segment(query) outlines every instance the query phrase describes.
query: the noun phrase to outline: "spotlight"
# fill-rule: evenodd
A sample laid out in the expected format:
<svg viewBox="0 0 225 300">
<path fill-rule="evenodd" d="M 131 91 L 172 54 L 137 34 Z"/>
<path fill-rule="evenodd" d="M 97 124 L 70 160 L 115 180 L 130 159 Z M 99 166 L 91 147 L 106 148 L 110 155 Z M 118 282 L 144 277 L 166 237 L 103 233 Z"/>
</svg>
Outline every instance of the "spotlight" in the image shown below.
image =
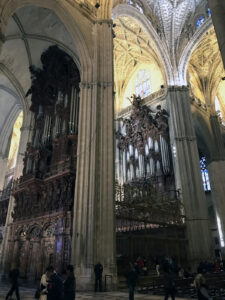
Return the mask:
<svg viewBox="0 0 225 300">
<path fill-rule="evenodd" d="M 100 4 L 98 3 L 97 4 L 96 2 L 95 7 L 97 10 L 100 6 Z"/>
</svg>

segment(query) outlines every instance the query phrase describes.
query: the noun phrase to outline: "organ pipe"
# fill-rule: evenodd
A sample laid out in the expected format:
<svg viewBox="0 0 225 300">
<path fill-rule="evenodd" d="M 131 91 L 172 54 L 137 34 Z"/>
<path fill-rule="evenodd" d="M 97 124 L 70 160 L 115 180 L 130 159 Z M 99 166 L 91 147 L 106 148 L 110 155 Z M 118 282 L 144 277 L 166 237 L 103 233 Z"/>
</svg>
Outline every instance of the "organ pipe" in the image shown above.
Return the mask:
<svg viewBox="0 0 225 300">
<path fill-rule="evenodd" d="M 167 175 L 170 173 L 170 163 L 169 148 L 167 143 L 165 139 L 160 134 L 160 147 L 161 151 L 162 163 L 163 172 L 166 176 Z"/>
</svg>

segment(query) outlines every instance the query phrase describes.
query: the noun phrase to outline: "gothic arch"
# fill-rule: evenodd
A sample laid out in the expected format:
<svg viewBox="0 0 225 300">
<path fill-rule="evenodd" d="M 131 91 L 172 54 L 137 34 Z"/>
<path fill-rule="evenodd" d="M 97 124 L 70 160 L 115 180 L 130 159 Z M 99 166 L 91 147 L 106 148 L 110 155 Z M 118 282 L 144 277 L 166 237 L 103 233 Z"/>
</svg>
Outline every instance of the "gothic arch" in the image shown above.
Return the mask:
<svg viewBox="0 0 225 300">
<path fill-rule="evenodd" d="M 28 6 L 33 6 L 45 8 L 53 11 L 60 20 L 64 25 L 68 31 L 71 36 L 77 47 L 79 57 L 81 64 L 81 73 L 83 77 L 84 75 L 91 65 L 90 51 L 88 43 L 87 35 L 91 34 L 91 32 L 84 32 L 79 24 L 77 20 L 83 17 L 78 11 L 71 6 L 71 12 L 73 9 L 73 13 L 76 14 L 76 18 L 72 14 L 66 7 L 66 5 L 54 0 L 9 0 L 5 2 L 2 12 L 0 16 L 2 21 L 2 26 L 1 30 L 3 34 L 6 28 L 8 22 L 10 18 L 15 12 L 21 8 Z M 91 43 L 91 37 L 89 36 L 90 40 L 89 43 Z"/>
<path fill-rule="evenodd" d="M 180 59 L 178 67 L 178 72 L 180 80 L 181 81 L 183 85 L 187 85 L 187 78 L 186 80 L 187 70 L 188 64 L 191 56 L 197 46 L 199 41 L 209 29 L 213 26 L 211 17 L 210 19 L 209 17 L 200 27 L 194 34 L 188 43 L 183 52 Z"/>
<path fill-rule="evenodd" d="M 120 4 L 113 8 L 112 13 L 113 19 L 115 19 L 121 16 L 129 16 L 135 19 L 146 31 L 152 39 L 155 45 L 158 52 L 157 53 L 164 68 L 164 70 L 166 77 L 167 83 L 168 85 L 172 83 L 173 81 L 173 75 L 171 62 L 168 51 L 162 40 L 161 40 L 159 36 L 152 25 L 146 17 L 145 15 L 140 13 L 137 9 L 126 4 Z"/>
</svg>

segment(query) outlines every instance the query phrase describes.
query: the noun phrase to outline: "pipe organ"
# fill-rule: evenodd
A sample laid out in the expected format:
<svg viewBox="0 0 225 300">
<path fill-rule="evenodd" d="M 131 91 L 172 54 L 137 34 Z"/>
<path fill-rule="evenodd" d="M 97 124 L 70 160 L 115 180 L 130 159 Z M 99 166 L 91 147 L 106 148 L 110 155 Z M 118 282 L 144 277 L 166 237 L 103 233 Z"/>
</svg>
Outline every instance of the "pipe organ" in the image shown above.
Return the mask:
<svg viewBox="0 0 225 300">
<path fill-rule="evenodd" d="M 118 147 L 117 154 L 119 156 L 120 166 L 117 164 L 117 180 L 121 183 L 125 183 L 140 178 L 144 178 L 168 176 L 172 174 L 171 152 L 169 143 L 168 120 L 168 115 L 165 109 L 161 109 L 159 105 L 155 114 L 146 106 L 141 106 L 141 101 L 134 97 L 133 104 L 134 108 L 129 119 L 121 120 L 117 121 L 117 143 Z"/>
<path fill-rule="evenodd" d="M 40 278 L 45 268 L 51 263 L 60 271 L 70 262 L 72 222 L 72 215 L 76 169 L 76 156 L 79 112 L 79 89 L 80 75 L 77 67 L 70 56 L 56 46 L 51 46 L 41 55 L 42 69 L 31 67 L 32 85 L 27 95 L 31 94 L 31 110 L 34 116 L 34 128 L 32 141 L 28 143 L 24 159 L 24 165 L 23 174 L 18 180 L 14 181 L 12 193 L 15 199 L 15 207 L 12 215 L 11 234 L 9 241 L 8 259 L 6 260 L 5 271 L 15 267 L 19 268 L 22 276 L 31 280 Z"/>
<path fill-rule="evenodd" d="M 172 158 L 170 146 L 168 120 L 168 113 L 159 104 L 154 111 L 149 107 L 142 104 L 142 99 L 134 95 L 131 101 L 132 107 L 129 117 L 125 119 L 119 118 L 116 122 L 116 199 L 116 220 L 117 242 L 117 251 L 121 256 L 130 257 L 130 260 L 135 259 L 138 255 L 142 255 L 146 257 L 170 254 L 177 257 L 182 262 L 185 258 L 184 254 L 184 236 L 182 210 L 182 205 L 176 194 L 175 187 L 175 182 L 172 165 Z M 177 238 L 178 235 L 181 239 Z"/>
</svg>

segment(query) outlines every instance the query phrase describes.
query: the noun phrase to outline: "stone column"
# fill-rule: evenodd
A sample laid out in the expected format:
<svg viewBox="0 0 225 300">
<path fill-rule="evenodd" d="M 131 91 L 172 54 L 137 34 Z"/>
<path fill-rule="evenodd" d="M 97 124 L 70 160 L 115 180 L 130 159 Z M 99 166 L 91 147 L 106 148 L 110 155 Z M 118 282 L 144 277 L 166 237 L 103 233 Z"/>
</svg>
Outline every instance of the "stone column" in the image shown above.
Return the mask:
<svg viewBox="0 0 225 300">
<path fill-rule="evenodd" d="M 4 186 L 5 178 L 5 174 L 7 170 L 8 155 L 5 153 L 1 153 L 0 156 L 0 168 L 1 172 L 0 183 L 0 190 L 2 190 Z M 0 30 L 0 54 L 5 40 L 5 36 L 3 34 L 1 30 L 1 27 Z"/>
<path fill-rule="evenodd" d="M 24 154 L 26 150 L 27 143 L 30 139 L 31 141 L 32 133 L 32 128 L 30 124 L 32 123 L 32 113 L 30 112 L 24 112 L 24 117 L 23 126 L 21 129 L 21 134 L 19 148 L 17 159 L 17 161 L 14 174 L 14 179 L 16 179 L 21 176 L 23 169 L 23 162 Z M 12 213 L 14 208 L 14 198 L 15 197 L 11 196 L 9 202 L 8 211 L 6 221 L 5 228 L 2 245 L 2 254 L 0 258 L 0 273 L 4 273 L 4 266 L 6 262 L 7 256 L 8 242 L 10 234 L 10 225 L 13 221 L 12 217 Z"/>
<path fill-rule="evenodd" d="M 72 249 L 72 260 L 76 269 L 78 289 L 93 289 L 94 279 L 93 267 L 99 260 L 104 268 L 104 274 L 111 275 L 114 285 L 116 281 L 115 242 L 114 190 L 114 114 L 113 91 L 113 48 L 111 20 L 97 22 L 93 27 L 94 54 L 93 67 L 93 71 L 88 70 L 87 74 L 93 74 L 92 82 L 85 82 L 89 76 L 83 77 L 81 87 L 78 142 L 76 187 L 75 191 L 74 214 Z"/>
<path fill-rule="evenodd" d="M 225 151 L 221 132 L 220 125 L 217 115 L 210 115 L 210 121 L 212 132 L 213 141 L 212 150 L 210 154 L 210 160 L 207 167 L 208 167 L 211 189 L 211 193 L 215 209 L 216 215 L 220 218 L 221 224 L 221 232 L 218 232 L 220 236 L 222 232 L 223 238 L 225 233 L 225 217 L 224 213 L 225 209 L 225 203 L 224 199 L 225 191 L 224 179 L 225 175 Z"/>
<path fill-rule="evenodd" d="M 224 0 L 208 0 L 209 6 L 211 10 L 212 16 L 213 25 L 214 25 L 217 37 L 219 44 L 222 57 L 224 65 L 225 65 L 225 34 L 224 30 L 225 26 L 225 4 Z"/>
<path fill-rule="evenodd" d="M 212 241 L 209 229 L 209 222 L 207 206 L 201 175 L 199 157 L 195 133 L 193 125 L 188 92 L 188 88 L 184 87 L 172 86 L 168 88 L 168 94 L 167 101 L 169 112 L 169 122 L 171 146 L 173 154 L 173 160 L 176 184 L 176 188 L 180 189 L 186 217 L 186 231 L 188 242 L 189 263 L 194 267 L 200 260 L 209 259 L 211 255 L 212 247 Z"/>
</svg>

